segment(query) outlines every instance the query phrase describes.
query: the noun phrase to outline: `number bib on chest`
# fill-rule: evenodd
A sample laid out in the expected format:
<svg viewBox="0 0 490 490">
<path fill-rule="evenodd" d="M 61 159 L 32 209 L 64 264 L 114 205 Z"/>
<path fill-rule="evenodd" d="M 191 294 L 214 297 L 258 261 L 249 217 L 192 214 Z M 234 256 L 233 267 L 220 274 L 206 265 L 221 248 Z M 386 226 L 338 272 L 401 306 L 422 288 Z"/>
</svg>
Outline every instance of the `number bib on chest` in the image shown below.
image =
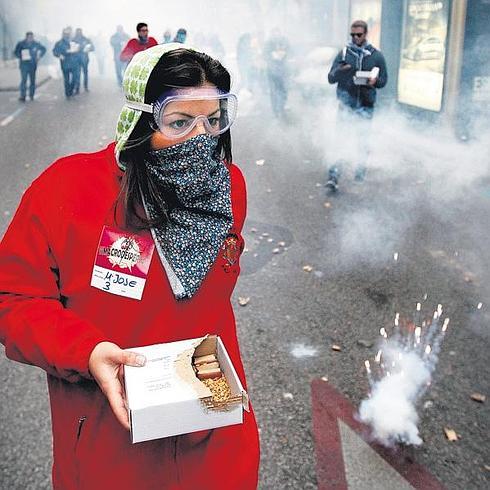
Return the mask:
<svg viewBox="0 0 490 490">
<path fill-rule="evenodd" d="M 113 294 L 140 300 L 142 296 L 151 260 L 154 250 L 154 241 L 149 237 L 143 237 L 105 226 L 102 231 L 95 259 L 91 281 L 91 286 Z"/>
</svg>

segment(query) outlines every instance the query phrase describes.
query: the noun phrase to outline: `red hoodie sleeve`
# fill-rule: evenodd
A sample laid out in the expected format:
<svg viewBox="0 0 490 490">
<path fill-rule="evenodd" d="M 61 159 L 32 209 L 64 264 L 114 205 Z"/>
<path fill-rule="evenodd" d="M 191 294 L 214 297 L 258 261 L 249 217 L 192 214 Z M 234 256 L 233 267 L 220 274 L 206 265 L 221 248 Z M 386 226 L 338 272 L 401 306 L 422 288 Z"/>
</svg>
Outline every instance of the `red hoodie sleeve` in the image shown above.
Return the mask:
<svg viewBox="0 0 490 490">
<path fill-rule="evenodd" d="M 41 197 L 36 200 L 36 194 L 31 187 L 25 194 L 17 211 L 0 245 L 0 340 L 5 346 L 7 357 L 21 362 L 38 366 L 50 374 L 74 382 L 83 377 L 89 378 L 88 361 L 91 352 L 98 343 L 107 339 L 96 327 L 80 318 L 70 310 L 64 307 L 58 286 L 59 274 L 58 266 L 50 250 L 50 234 L 42 218 L 42 210 Z"/>
<path fill-rule="evenodd" d="M 135 50 L 133 46 L 135 41 L 134 39 L 130 39 L 127 43 L 125 47 L 123 49 L 120 54 L 120 61 L 125 62 L 129 62 L 135 54 Z"/>
</svg>

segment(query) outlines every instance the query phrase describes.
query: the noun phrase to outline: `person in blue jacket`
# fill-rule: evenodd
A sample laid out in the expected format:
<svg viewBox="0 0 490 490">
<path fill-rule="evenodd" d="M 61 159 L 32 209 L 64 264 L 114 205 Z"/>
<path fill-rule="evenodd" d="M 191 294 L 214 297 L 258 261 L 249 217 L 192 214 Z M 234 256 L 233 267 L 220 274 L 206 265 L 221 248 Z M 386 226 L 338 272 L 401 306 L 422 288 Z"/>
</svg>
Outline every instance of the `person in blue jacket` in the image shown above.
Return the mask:
<svg viewBox="0 0 490 490">
<path fill-rule="evenodd" d="M 122 50 L 126 45 L 130 38 L 130 37 L 124 30 L 122 25 L 118 25 L 116 28 L 116 32 L 111 36 L 110 41 L 111 46 L 113 50 L 115 67 L 116 77 L 119 86 L 122 87 L 123 73 L 124 73 L 125 63 L 120 60 L 120 55 Z"/>
<path fill-rule="evenodd" d="M 164 33 L 163 36 L 162 44 L 166 44 L 172 42 L 172 38 L 171 31 L 167 29 Z"/>
<path fill-rule="evenodd" d="M 384 55 L 367 41 L 368 24 L 360 19 L 351 24 L 351 41 L 337 55 L 328 74 L 328 80 L 330 84 L 337 84 L 337 98 L 339 102 L 339 122 L 348 124 L 350 129 L 354 131 L 358 140 L 359 160 L 355 175 L 356 181 L 363 182 L 366 172 L 366 163 L 369 150 L 366 143 L 369 139 L 369 122 L 373 116 L 376 99 L 376 90 L 385 87 L 388 77 Z M 330 167 L 327 188 L 333 191 L 337 191 L 340 174 L 340 166 L 337 164 Z M 358 72 L 369 72 L 368 77 L 361 77 Z"/>
<path fill-rule="evenodd" d="M 67 99 L 71 98 L 74 94 L 74 89 L 78 82 L 79 71 L 78 68 L 78 53 L 80 46 L 71 39 L 71 28 L 65 28 L 62 32 L 62 37 L 55 45 L 53 49 L 53 55 L 60 59 L 60 63 L 63 74 L 65 95 Z"/>
<path fill-rule="evenodd" d="M 184 43 L 186 42 L 187 34 L 187 30 L 184 28 L 179 28 L 174 38 L 173 42 L 180 43 Z"/>
<path fill-rule="evenodd" d="M 84 36 L 81 28 L 77 28 L 74 35 L 73 42 L 78 44 L 77 60 L 78 62 L 78 73 L 76 78 L 76 82 L 74 88 L 74 93 L 76 96 L 79 92 L 81 79 L 83 74 L 83 83 L 84 89 L 87 93 L 89 91 L 88 86 L 88 75 L 89 53 L 94 51 L 94 46 L 90 39 Z"/>
<path fill-rule="evenodd" d="M 19 60 L 19 66 L 21 74 L 20 93 L 19 101 L 25 102 L 26 98 L 27 83 L 27 79 L 29 76 L 29 97 L 32 101 L 34 99 L 36 84 L 36 76 L 37 64 L 39 60 L 46 52 L 46 48 L 38 42 L 34 40 L 33 32 L 27 32 L 24 40 L 18 42 L 13 53 Z"/>
</svg>

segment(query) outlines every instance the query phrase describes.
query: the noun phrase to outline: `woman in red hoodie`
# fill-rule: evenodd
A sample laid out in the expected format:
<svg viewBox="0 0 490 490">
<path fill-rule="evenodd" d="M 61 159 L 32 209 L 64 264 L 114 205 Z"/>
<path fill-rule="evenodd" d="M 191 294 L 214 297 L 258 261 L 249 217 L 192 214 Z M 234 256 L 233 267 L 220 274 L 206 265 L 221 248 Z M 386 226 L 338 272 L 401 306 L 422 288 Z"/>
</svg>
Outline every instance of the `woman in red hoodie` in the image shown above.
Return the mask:
<svg viewBox="0 0 490 490">
<path fill-rule="evenodd" d="M 9 358 L 41 367 L 47 372 L 53 427 L 53 485 L 55 489 L 253 489 L 257 486 L 259 451 L 257 428 L 253 412 L 244 412 L 244 424 L 134 444 L 129 443 L 128 420 L 120 374 L 123 365 L 141 366 L 146 359 L 122 349 L 205 336 L 210 332 L 221 336 L 244 387 L 245 383 L 230 298 L 239 273 L 239 256 L 244 245 L 241 233 L 246 211 L 246 192 L 242 174 L 232 162 L 230 128 L 236 113 L 236 97 L 230 93 L 230 75 L 220 63 L 206 55 L 173 43 L 148 49 L 136 55 L 125 72 L 124 85 L 126 102 L 118 120 L 116 142 L 101 152 L 68 156 L 52 164 L 27 190 L 0 247 L 0 337 Z M 103 275 L 104 267 L 117 267 L 122 277 L 127 276 L 126 286 L 120 286 Z M 140 253 L 130 253 L 136 243 Z"/>
</svg>

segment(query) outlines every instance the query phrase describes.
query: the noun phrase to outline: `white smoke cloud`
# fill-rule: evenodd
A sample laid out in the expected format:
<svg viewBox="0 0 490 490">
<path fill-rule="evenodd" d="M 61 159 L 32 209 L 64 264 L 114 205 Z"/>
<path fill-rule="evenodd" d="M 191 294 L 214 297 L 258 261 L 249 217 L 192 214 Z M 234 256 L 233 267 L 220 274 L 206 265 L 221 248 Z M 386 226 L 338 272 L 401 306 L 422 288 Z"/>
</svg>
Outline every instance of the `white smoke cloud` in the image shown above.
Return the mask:
<svg viewBox="0 0 490 490">
<path fill-rule="evenodd" d="M 418 426 L 419 418 L 417 411 L 417 403 L 430 385 L 433 373 L 437 364 L 439 351 L 450 319 L 445 319 L 441 327 L 442 306 L 438 305 L 430 323 L 420 321 L 422 304 L 418 303 L 415 322 L 400 322 L 398 313 L 395 318 L 393 335 L 389 337 L 384 327 L 380 330 L 383 340 L 373 362 L 367 361 L 365 363 L 371 390 L 369 397 L 361 402 L 358 415 L 360 420 L 371 427 L 373 439 L 386 446 L 391 446 L 397 442 L 411 445 L 420 445 L 423 441 L 419 434 Z"/>
<path fill-rule="evenodd" d="M 370 126 L 359 124 L 355 118 L 347 122 L 340 118 L 332 87 L 331 96 L 322 107 L 317 106 L 309 110 L 301 109 L 303 125 L 308 126 L 314 146 L 321 155 L 324 168 L 324 179 L 326 183 L 329 167 L 340 165 L 339 191 L 333 196 L 325 196 L 332 200 L 334 212 L 329 217 L 330 228 L 325 240 L 332 240 L 332 233 L 341 245 L 342 255 L 339 259 L 343 265 L 354 268 L 362 262 L 387 263 L 394 252 L 404 250 L 408 237 L 414 237 L 410 233 L 419 228 L 421 220 L 443 223 L 451 220 L 456 209 L 461 209 L 480 199 L 489 176 L 488 155 L 490 151 L 490 139 L 477 132 L 471 140 L 463 141 L 455 135 L 454 128 L 441 122 L 432 123 L 408 116 L 395 106 L 387 108 L 380 102 Z M 364 160 L 367 164 L 367 177 L 362 186 L 354 182 L 355 168 Z"/>
<path fill-rule="evenodd" d="M 422 358 L 414 352 L 404 353 L 402 347 L 393 339 L 388 347 L 384 349 L 385 362 L 389 364 L 395 362 L 397 366 L 397 371 L 383 378 L 374 385 L 370 398 L 362 401 L 359 411 L 360 420 L 371 426 L 374 439 L 385 445 L 391 445 L 397 442 L 402 442 L 408 444 L 419 445 L 423 442 L 419 435 L 417 424 L 419 420 L 415 405 L 419 394 L 430 381 L 431 377 L 431 371 Z"/>
</svg>

